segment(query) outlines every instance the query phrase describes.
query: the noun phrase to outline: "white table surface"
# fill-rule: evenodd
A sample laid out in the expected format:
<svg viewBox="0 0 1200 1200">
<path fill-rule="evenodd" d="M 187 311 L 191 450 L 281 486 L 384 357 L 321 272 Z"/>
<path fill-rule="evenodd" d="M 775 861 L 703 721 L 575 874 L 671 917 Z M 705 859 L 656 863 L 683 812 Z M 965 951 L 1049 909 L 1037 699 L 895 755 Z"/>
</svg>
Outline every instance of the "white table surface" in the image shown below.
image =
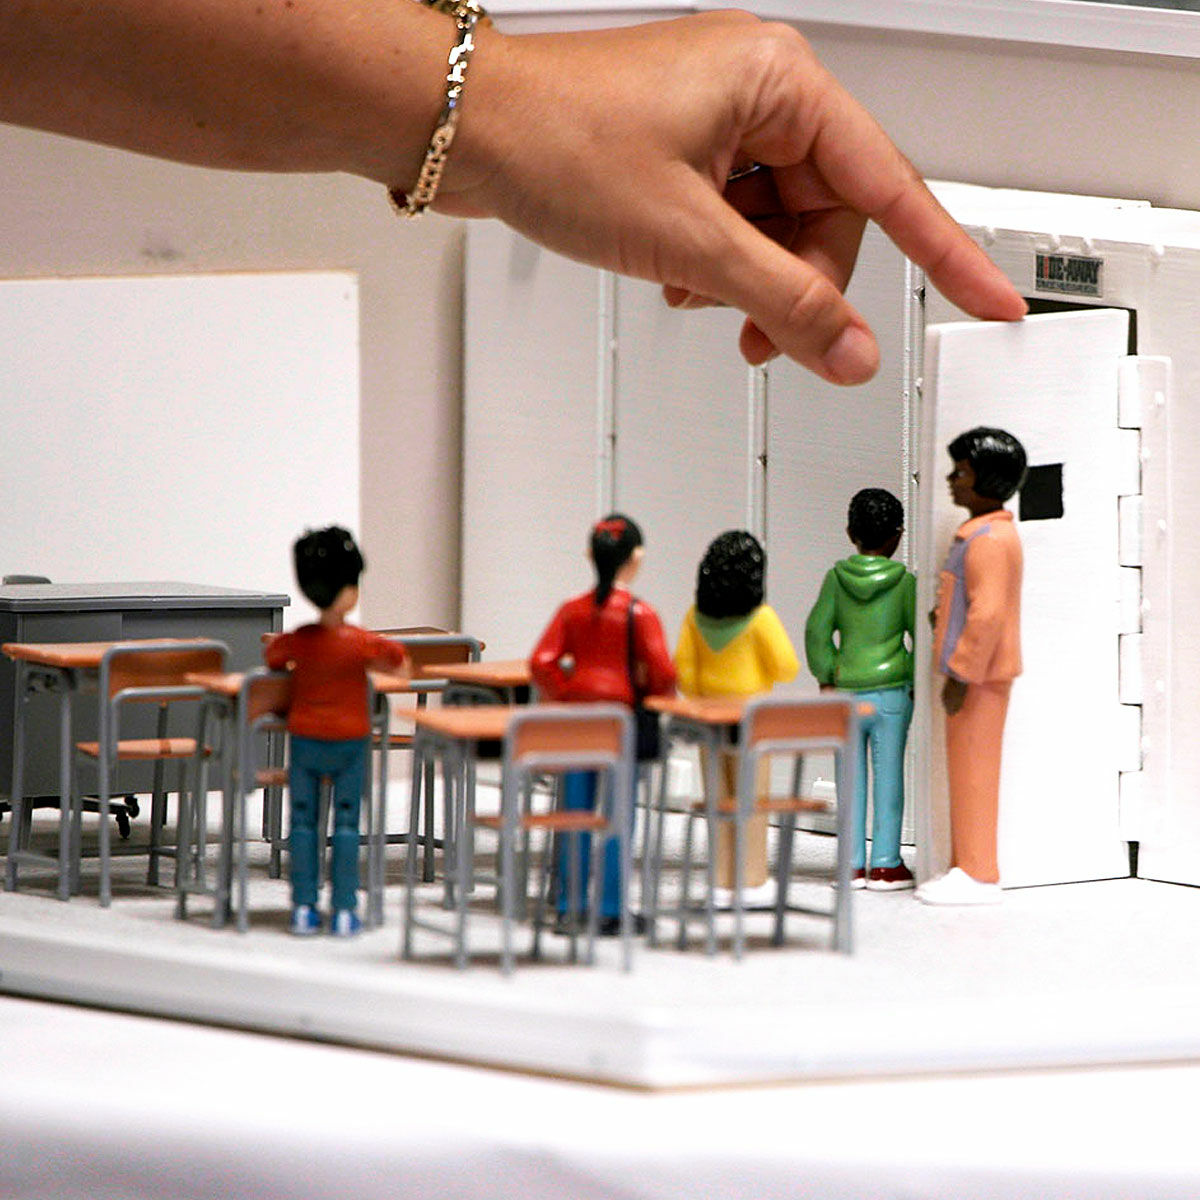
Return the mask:
<svg viewBox="0 0 1200 1200">
<path fill-rule="evenodd" d="M 1138 1199 L 1200 1196 L 1200 1139 L 1196 1133 L 1200 1067 L 1180 1065 L 811 1084 L 649 1094 L 3 997 L 5 1065 L 0 1077 L 0 1195 L 9 1200 L 235 1197 L 308 1198 L 438 1197 L 539 1200 L 851 1197 L 855 1200 Z"/>
</svg>

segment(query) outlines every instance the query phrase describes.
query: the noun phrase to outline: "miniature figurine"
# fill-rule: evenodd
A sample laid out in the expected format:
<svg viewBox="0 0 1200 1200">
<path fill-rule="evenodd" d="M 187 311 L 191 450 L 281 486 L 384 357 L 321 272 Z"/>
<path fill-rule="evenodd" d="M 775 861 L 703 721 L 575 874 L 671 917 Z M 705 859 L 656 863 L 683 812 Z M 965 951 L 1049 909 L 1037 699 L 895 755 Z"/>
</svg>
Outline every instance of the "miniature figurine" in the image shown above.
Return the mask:
<svg viewBox="0 0 1200 1200">
<path fill-rule="evenodd" d="M 882 488 L 860 490 L 850 501 L 847 532 L 858 553 L 836 563 L 826 575 L 818 598 L 807 619 L 805 637 L 807 664 L 823 691 L 833 689 L 852 692 L 875 708 L 875 718 L 864 726 L 858 750 L 858 769 L 853 829 L 852 886 L 880 890 L 912 889 L 914 878 L 900 856 L 900 842 L 904 800 L 904 754 L 913 708 L 913 642 L 915 631 L 916 577 L 893 558 L 904 530 L 904 510 L 898 498 Z M 873 809 L 870 870 L 866 869 L 866 831 L 868 744 L 870 748 Z"/>
<path fill-rule="evenodd" d="M 407 659 L 402 644 L 345 622 L 358 601 L 358 583 L 365 562 L 350 532 L 336 526 L 305 534 L 294 545 L 295 574 L 301 591 L 320 612 L 319 621 L 273 638 L 263 651 L 267 667 L 291 673 L 291 699 L 288 713 L 290 820 L 289 850 L 292 897 L 291 933 L 298 935 L 316 934 L 323 924 L 318 909 L 318 801 L 322 779 L 330 781 L 334 814 L 330 872 L 332 895 L 331 933 L 349 937 L 361 928 L 357 910 L 360 806 L 368 769 L 370 727 L 368 669 L 399 671 Z"/>
<path fill-rule="evenodd" d="M 596 570 L 596 588 L 570 599 L 559 608 L 534 649 L 530 661 L 532 679 L 545 699 L 553 701 L 614 701 L 633 706 L 646 696 L 674 694 L 675 673 L 657 612 L 628 591 L 644 559 L 643 536 L 637 524 L 627 516 L 614 512 L 597 523 L 591 531 L 588 554 Z M 618 934 L 621 905 L 619 844 L 611 838 L 606 845 L 598 932 L 605 937 Z M 593 809 L 597 779 L 595 772 L 569 772 L 564 780 L 564 804 L 567 809 Z M 582 914 L 587 905 L 577 896 L 571 904 L 566 884 L 568 847 L 565 838 L 558 848 L 557 903 L 560 929 L 567 929 L 568 913 Z M 589 876 L 590 836 L 582 835 L 580 887 Z M 633 926 L 640 931 L 642 919 L 636 915 Z"/>
<path fill-rule="evenodd" d="M 770 690 L 775 683 L 793 680 L 800 666 L 795 650 L 775 611 L 764 603 L 766 559 L 764 548 L 750 532 L 737 530 L 724 532 L 710 543 L 698 568 L 695 602 L 685 617 L 675 655 L 680 691 L 689 696 L 747 697 Z M 767 877 L 767 822 L 764 814 L 755 814 L 747 824 L 743 842 L 744 865 L 742 903 L 745 908 L 773 907 L 775 901 L 774 881 Z M 715 907 L 732 908 L 735 868 L 733 830 L 723 821 L 717 833 Z M 722 753 L 720 768 L 725 799 L 733 799 L 737 793 L 737 754 Z"/>
<path fill-rule="evenodd" d="M 946 676 L 941 695 L 945 712 L 952 855 L 950 872 L 917 888 L 917 898 L 930 905 L 994 904 L 1002 900 L 997 859 L 997 835 L 1002 738 L 1012 681 L 1021 672 L 1020 623 L 1022 552 L 1013 517 L 1002 505 L 1023 483 L 1027 454 L 1018 440 L 1005 430 L 978 426 L 954 439 L 947 447 L 954 466 L 947 478 L 953 503 L 971 514 L 957 531 L 940 578 L 934 621 L 934 653 L 938 671 Z"/>
</svg>

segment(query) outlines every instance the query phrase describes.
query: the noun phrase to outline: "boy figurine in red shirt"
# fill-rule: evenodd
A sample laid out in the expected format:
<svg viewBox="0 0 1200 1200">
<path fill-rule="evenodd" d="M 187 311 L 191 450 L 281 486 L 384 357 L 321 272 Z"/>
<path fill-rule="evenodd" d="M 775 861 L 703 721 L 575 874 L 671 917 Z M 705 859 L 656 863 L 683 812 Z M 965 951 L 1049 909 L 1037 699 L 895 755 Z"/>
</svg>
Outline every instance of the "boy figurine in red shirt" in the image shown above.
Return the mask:
<svg viewBox="0 0 1200 1200">
<path fill-rule="evenodd" d="M 289 848 L 292 900 L 291 932 L 299 936 L 318 933 L 322 924 L 318 909 L 318 801 L 322 779 L 330 780 L 334 813 L 330 873 L 332 889 L 331 931 L 335 936 L 350 937 L 362 927 L 357 912 L 360 803 L 367 774 L 370 729 L 368 669 L 397 671 L 406 665 L 402 644 L 347 623 L 345 617 L 358 604 L 358 582 L 365 563 L 351 533 L 335 526 L 303 535 L 294 545 L 295 574 L 301 591 L 320 612 L 318 621 L 274 638 L 263 651 L 267 667 L 291 673 L 291 699 L 288 713 L 290 818 Z"/>
</svg>

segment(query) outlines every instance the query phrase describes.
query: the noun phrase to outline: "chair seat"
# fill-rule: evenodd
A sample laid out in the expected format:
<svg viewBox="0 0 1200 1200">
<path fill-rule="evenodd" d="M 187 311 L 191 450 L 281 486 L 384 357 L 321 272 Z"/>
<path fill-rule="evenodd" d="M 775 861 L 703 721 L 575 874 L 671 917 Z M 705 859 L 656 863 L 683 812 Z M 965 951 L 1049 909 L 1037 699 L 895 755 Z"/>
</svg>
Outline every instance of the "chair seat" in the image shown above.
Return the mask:
<svg viewBox="0 0 1200 1200">
<path fill-rule="evenodd" d="M 606 817 L 590 810 L 567 810 L 545 813 L 526 814 L 519 819 L 520 827 L 527 830 L 539 829 L 557 833 L 592 832 L 607 829 L 608 821 Z M 503 821 L 499 815 L 482 815 L 474 817 L 476 823 L 487 828 L 499 830 Z"/>
<path fill-rule="evenodd" d="M 117 742 L 117 759 L 128 761 L 187 758 L 196 754 L 197 744 L 195 738 L 177 737 L 133 739 Z M 98 759 L 100 752 L 99 742 L 77 742 L 77 750 L 90 757 Z M 211 748 L 205 746 L 204 755 L 211 755 Z"/>
<path fill-rule="evenodd" d="M 813 798 L 795 797 L 777 797 L 761 796 L 755 800 L 755 813 L 823 813 L 832 811 L 830 804 L 826 801 Z M 726 797 L 717 806 L 717 814 L 732 816 L 737 810 L 736 798 Z M 691 809 L 695 813 L 702 813 L 706 807 L 703 798 L 692 801 Z"/>
<path fill-rule="evenodd" d="M 414 739 L 414 734 L 410 732 L 405 733 L 390 733 L 388 739 L 388 746 L 392 749 L 403 749 L 412 747 Z M 373 737 L 373 745 L 377 747 L 382 744 L 382 737 L 376 732 Z"/>
</svg>

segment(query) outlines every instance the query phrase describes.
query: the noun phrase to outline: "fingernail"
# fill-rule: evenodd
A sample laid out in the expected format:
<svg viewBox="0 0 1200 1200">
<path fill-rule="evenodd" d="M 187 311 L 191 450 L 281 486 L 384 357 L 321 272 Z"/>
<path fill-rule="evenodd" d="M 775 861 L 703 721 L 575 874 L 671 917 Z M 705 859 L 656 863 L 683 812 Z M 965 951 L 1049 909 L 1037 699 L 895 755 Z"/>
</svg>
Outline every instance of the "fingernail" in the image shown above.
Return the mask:
<svg viewBox="0 0 1200 1200">
<path fill-rule="evenodd" d="M 822 361 L 827 372 L 836 381 L 842 383 L 862 383 L 873 375 L 878 365 L 878 351 L 872 336 L 860 327 L 851 324 L 839 336 L 826 352 Z"/>
</svg>

